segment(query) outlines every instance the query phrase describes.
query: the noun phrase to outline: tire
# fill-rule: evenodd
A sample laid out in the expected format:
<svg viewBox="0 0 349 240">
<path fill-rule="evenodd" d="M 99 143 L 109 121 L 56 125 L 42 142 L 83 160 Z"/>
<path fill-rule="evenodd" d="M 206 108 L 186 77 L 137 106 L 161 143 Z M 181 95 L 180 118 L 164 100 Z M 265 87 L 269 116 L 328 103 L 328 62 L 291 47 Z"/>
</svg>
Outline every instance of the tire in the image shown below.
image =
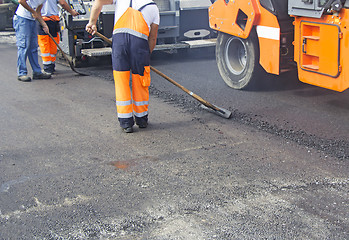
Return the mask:
<svg viewBox="0 0 349 240">
<path fill-rule="evenodd" d="M 217 40 L 216 49 L 216 59 L 219 71 L 223 79 L 228 86 L 234 89 L 251 89 L 255 86 L 256 82 L 256 78 L 259 77 L 262 72 L 262 69 L 259 63 L 259 50 L 258 39 L 256 34 L 254 30 L 253 30 L 248 38 L 244 39 L 234 36 L 220 32 L 219 32 Z"/>
</svg>

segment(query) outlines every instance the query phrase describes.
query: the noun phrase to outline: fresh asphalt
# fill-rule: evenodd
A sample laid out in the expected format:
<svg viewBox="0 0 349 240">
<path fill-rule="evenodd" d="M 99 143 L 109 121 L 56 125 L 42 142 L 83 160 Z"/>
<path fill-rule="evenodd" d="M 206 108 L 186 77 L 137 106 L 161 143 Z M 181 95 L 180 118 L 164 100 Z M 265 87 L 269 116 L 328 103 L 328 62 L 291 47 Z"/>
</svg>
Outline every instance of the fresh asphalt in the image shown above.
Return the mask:
<svg viewBox="0 0 349 240">
<path fill-rule="evenodd" d="M 173 56 L 165 53 L 155 53 L 153 65 L 212 103 L 233 111 L 233 119 L 227 120 L 200 109 L 195 101 L 156 75 L 152 75 L 150 121 L 148 129 L 136 129 L 133 134 L 125 134 L 119 129 L 115 114 L 114 86 L 111 79 L 110 64 L 78 69 L 87 72 L 91 76 L 77 76 L 66 66 L 57 64 L 57 73 L 49 80 L 36 80 L 27 84 L 16 80 L 16 47 L 8 41 L 0 42 L 0 137 L 0 239 L 239 239 L 349 239 L 348 136 L 348 92 L 336 93 L 303 85 L 295 81 L 281 80 L 270 88 L 247 92 L 229 90 L 219 77 L 214 61 L 214 55 L 208 51 L 204 54 L 194 51 Z"/>
</svg>

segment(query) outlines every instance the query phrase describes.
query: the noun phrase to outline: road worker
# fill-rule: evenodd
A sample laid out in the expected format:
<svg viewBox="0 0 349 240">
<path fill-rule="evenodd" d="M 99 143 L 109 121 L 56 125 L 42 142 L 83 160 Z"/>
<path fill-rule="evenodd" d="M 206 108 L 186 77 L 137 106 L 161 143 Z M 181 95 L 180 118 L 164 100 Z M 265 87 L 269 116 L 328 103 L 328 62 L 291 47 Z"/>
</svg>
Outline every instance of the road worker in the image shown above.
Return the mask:
<svg viewBox="0 0 349 240">
<path fill-rule="evenodd" d="M 93 35 L 97 30 L 96 23 L 103 5 L 112 3 L 116 4 L 115 13 L 114 27 L 112 39 L 112 58 L 113 72 L 115 84 L 116 102 L 119 123 L 124 132 L 132 134 L 134 122 L 141 128 L 146 128 L 148 124 L 149 88 L 150 82 L 150 55 L 156 44 L 158 28 L 160 20 L 159 9 L 153 1 L 149 0 L 113 0 L 96 0 L 92 8 L 89 22 L 86 26 L 86 31 Z M 132 72 L 132 95 L 129 83 L 130 79 L 130 72 Z"/>
<path fill-rule="evenodd" d="M 16 34 L 16 44 L 18 49 L 17 62 L 17 76 L 19 81 L 27 82 L 31 81 L 31 77 L 27 76 L 28 72 L 26 64 L 27 57 L 28 58 L 32 68 L 33 72 L 33 79 L 46 79 L 51 78 L 51 75 L 42 71 L 38 61 L 38 40 L 37 33 L 36 24 L 35 20 L 39 21 L 43 26 L 43 32 L 48 32 L 49 30 L 47 25 L 44 21 L 41 15 L 41 11 L 43 4 L 46 0 L 19 0 L 19 5 L 13 18 L 13 26 L 15 30 Z"/>
<path fill-rule="evenodd" d="M 59 20 L 60 20 L 58 15 L 59 13 L 58 3 L 68 12 L 73 16 L 77 16 L 79 13 L 75 10 L 71 8 L 65 0 L 47 0 L 44 4 L 41 12 L 43 19 L 46 23 L 49 29 L 50 33 L 58 44 L 59 42 L 59 33 L 60 29 Z M 38 23 L 38 41 L 40 49 L 43 62 L 43 67 L 45 72 L 52 74 L 55 72 L 55 64 L 57 51 L 57 47 L 54 42 L 43 30 L 42 26 Z"/>
</svg>

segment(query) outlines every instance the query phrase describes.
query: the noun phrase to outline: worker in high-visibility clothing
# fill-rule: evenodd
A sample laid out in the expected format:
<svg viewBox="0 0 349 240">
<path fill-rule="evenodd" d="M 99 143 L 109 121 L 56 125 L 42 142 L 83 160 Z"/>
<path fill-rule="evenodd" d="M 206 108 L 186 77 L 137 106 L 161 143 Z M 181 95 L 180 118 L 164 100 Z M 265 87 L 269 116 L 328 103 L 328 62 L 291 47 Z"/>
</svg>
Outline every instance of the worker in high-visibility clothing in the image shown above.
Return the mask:
<svg viewBox="0 0 349 240">
<path fill-rule="evenodd" d="M 49 31 L 48 27 L 43 19 L 42 20 L 41 11 L 43 4 L 46 0 L 18 0 L 19 5 L 13 18 L 13 26 L 15 30 L 16 34 L 16 43 L 18 51 L 17 54 L 17 68 L 18 80 L 24 82 L 28 82 L 32 80 L 27 74 L 28 74 L 26 63 L 28 58 L 33 71 L 33 79 L 47 79 L 51 78 L 51 75 L 42 71 L 38 61 L 38 44 L 36 26 L 36 20 L 42 24 L 44 33 Z"/>
<path fill-rule="evenodd" d="M 103 6 L 102 5 L 116 3 L 115 14 L 115 22 L 112 40 L 112 56 L 113 72 L 115 84 L 116 99 L 116 103 L 119 123 L 124 132 L 129 133 L 133 132 L 134 121 L 141 128 L 147 127 L 148 123 L 149 90 L 150 80 L 150 55 L 156 44 L 158 28 L 160 20 L 159 9 L 153 1 L 149 0 L 96 0 L 92 8 L 89 22 L 86 26 L 86 31 L 93 35 L 97 31 L 96 22 Z M 132 71 L 132 94 L 129 83 L 130 75 Z"/>
<path fill-rule="evenodd" d="M 44 4 L 41 13 L 44 20 L 49 28 L 49 31 L 57 43 L 59 43 L 59 33 L 60 29 L 59 20 L 59 14 L 58 3 L 68 12 L 73 16 L 80 15 L 77 11 L 71 8 L 65 0 L 47 0 Z M 41 55 L 43 62 L 43 67 L 45 72 L 52 74 L 55 72 L 55 64 L 57 51 L 57 47 L 52 39 L 43 31 L 42 26 L 38 23 L 38 42 L 40 49 Z"/>
</svg>

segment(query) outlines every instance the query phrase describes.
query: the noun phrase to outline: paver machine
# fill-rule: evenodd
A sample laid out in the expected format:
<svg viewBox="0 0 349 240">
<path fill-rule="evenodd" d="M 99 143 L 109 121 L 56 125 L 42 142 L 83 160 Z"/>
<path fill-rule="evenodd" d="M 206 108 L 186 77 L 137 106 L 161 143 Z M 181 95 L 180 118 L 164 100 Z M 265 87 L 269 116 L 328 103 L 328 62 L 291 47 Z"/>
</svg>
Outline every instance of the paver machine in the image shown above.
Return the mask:
<svg viewBox="0 0 349 240">
<path fill-rule="evenodd" d="M 211 41 L 216 37 L 216 32 L 209 27 L 208 18 L 208 7 L 213 3 L 209 0 L 153 0 L 158 5 L 160 12 L 160 22 L 156 50 L 173 51 L 180 48 L 190 48 L 211 46 L 215 46 L 215 41 Z M 99 57 L 111 54 L 111 50 L 101 38 L 89 35 L 85 30 L 85 27 L 88 22 L 90 13 L 94 0 L 67 0 L 70 6 L 81 13 L 79 17 L 73 17 L 68 13 L 64 11 L 61 12 L 61 41 L 60 45 L 64 52 L 70 56 L 74 65 L 80 65 L 83 59 L 89 57 Z M 105 5 L 102 10 L 97 22 L 98 31 L 108 38 L 112 37 L 112 33 L 114 22 L 114 15 L 115 5 Z"/>
<path fill-rule="evenodd" d="M 1 31 L 6 29 L 7 28 L 12 28 L 13 23 L 12 22 L 13 16 L 15 11 L 16 11 L 18 4 L 17 0 L 0 0 L 0 29 Z"/>
<path fill-rule="evenodd" d="M 258 81 L 262 81 L 261 73 L 265 72 L 278 75 L 283 72 L 297 68 L 299 80 L 306 83 L 341 92 L 349 88 L 349 0 L 218 0 L 209 7 L 209 22 L 211 28 L 218 31 L 218 36 L 216 46 L 216 58 L 220 74 L 227 85 L 235 89 L 247 89 L 253 87 Z"/>
</svg>

